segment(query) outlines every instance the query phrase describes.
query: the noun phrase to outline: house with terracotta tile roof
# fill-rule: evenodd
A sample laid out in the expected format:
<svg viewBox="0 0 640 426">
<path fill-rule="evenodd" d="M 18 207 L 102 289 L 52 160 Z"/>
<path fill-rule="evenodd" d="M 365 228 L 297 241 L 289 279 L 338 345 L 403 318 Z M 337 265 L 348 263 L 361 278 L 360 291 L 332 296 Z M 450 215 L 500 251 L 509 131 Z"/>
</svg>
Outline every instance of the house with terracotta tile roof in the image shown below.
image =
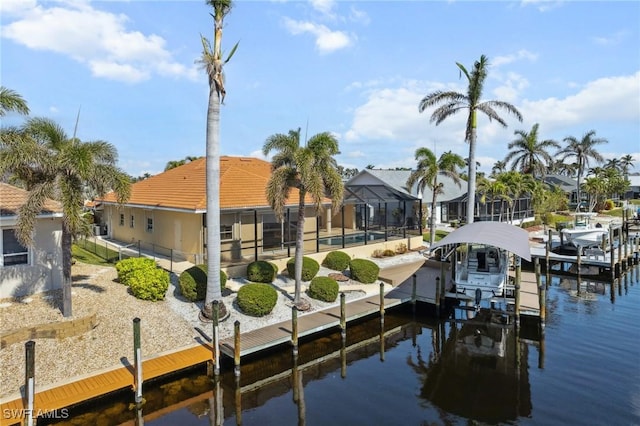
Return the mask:
<svg viewBox="0 0 640 426">
<path fill-rule="evenodd" d="M 147 250 L 195 263 L 203 263 L 206 250 L 206 158 L 201 158 L 132 184 L 130 199 L 123 205 L 118 204 L 112 192 L 99 201 L 103 208 L 101 221 L 106 230 L 107 237 L 121 242 L 136 244 Z M 257 257 L 260 253 L 286 250 L 295 239 L 295 221 L 297 217 L 298 191 L 292 189 L 287 207 L 287 219 L 284 224 L 277 220 L 266 198 L 265 189 L 271 174 L 271 163 L 257 158 L 222 156 L 220 162 L 221 254 L 223 261 L 230 262 Z M 312 207 L 308 208 L 305 232 L 309 236 L 308 247 L 315 246 L 313 239 L 321 222 L 324 230 L 331 230 L 333 221 L 328 198 L 324 212 L 317 219 Z"/>
<path fill-rule="evenodd" d="M 194 263 L 204 263 L 206 250 L 206 158 L 201 158 L 132 184 L 130 199 L 120 206 L 112 193 L 99 200 L 103 208 L 101 226 L 106 229 L 106 237 L 125 244 L 131 244 L 144 251 Z M 279 221 L 268 203 L 265 190 L 271 174 L 271 163 L 258 158 L 222 156 L 220 162 L 221 260 L 228 265 L 263 258 L 281 258 L 293 256 L 295 247 L 298 192 L 293 189 L 289 195 L 284 222 Z M 417 225 L 410 227 L 367 221 L 375 208 L 378 215 L 381 211 L 399 207 L 398 197 L 412 204 L 417 198 L 408 194 L 389 193 L 377 194 L 364 190 L 360 192 L 350 192 L 339 212 L 332 212 L 329 198 L 323 204 L 324 209 L 317 215 L 312 207 L 307 207 L 304 234 L 305 254 L 404 238 L 417 238 L 413 245 L 422 245 Z M 399 228 L 410 229 L 414 235 L 397 232 Z M 307 206 L 311 206 L 313 201 L 309 198 Z"/>
<path fill-rule="evenodd" d="M 37 217 L 34 229 L 34 243 L 32 247 L 25 247 L 18 240 L 15 233 L 19 210 L 25 203 L 29 195 L 28 191 L 5 183 L 0 183 L 0 227 L 2 234 L 0 241 L 0 298 L 18 297 L 61 288 L 62 284 L 62 251 L 61 246 L 62 224 L 62 206 L 57 202 L 49 199 Z"/>
</svg>

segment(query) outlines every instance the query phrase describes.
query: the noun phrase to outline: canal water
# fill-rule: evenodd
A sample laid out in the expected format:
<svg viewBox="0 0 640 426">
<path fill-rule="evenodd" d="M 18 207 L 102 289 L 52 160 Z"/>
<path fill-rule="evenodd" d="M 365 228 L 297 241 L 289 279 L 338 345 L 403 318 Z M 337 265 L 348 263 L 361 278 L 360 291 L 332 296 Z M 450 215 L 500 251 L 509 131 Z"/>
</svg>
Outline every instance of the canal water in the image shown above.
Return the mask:
<svg viewBox="0 0 640 426">
<path fill-rule="evenodd" d="M 548 288 L 547 319 L 544 334 L 525 322 L 517 331 L 511 322 L 484 310 L 469 320 L 469 312 L 456 309 L 447 319 L 437 320 L 422 306 L 414 316 L 410 308 L 387 312 L 383 325 L 378 317 L 349 327 L 344 341 L 338 332 L 301 343 L 297 358 L 287 346 L 266 356 L 244 362 L 239 379 L 234 376 L 232 365 L 222 364 L 223 375 L 216 384 L 199 370 L 148 385 L 144 390 L 145 403 L 140 411 L 131 406 L 133 397 L 130 392 L 70 410 L 70 417 L 59 425 L 211 425 L 456 425 L 483 424 L 542 425 L 640 425 L 640 270 L 636 267 L 614 284 L 553 277 Z"/>
</svg>

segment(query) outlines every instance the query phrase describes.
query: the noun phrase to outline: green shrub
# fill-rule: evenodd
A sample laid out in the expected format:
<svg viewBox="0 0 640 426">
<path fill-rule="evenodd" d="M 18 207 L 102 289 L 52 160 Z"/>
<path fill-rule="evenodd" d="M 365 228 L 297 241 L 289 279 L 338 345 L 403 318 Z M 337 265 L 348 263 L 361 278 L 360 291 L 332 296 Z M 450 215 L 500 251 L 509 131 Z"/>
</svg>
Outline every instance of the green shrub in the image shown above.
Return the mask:
<svg viewBox="0 0 640 426">
<path fill-rule="evenodd" d="M 379 273 L 379 266 L 374 262 L 370 260 L 366 259 L 353 259 L 350 263 L 350 275 L 351 279 L 367 284 L 370 283 L 374 283 L 378 279 Z"/>
<path fill-rule="evenodd" d="M 160 268 L 156 268 L 152 269 L 137 269 L 128 274 L 127 278 L 132 294 L 139 299 L 155 301 L 164 299 L 169 285 L 169 276 L 168 272 Z"/>
<path fill-rule="evenodd" d="M 309 281 L 313 279 L 319 271 L 320 267 L 318 262 L 312 258 L 304 256 L 303 258 L 302 275 L 302 281 Z M 287 263 L 287 269 L 289 276 L 293 278 L 295 275 L 295 258 L 291 258 Z"/>
<path fill-rule="evenodd" d="M 334 302 L 337 298 L 339 291 L 339 286 L 336 280 L 328 277 L 319 276 L 313 278 L 307 291 L 308 295 L 313 298 L 319 300 L 327 302 Z"/>
<path fill-rule="evenodd" d="M 237 302 L 239 307 L 245 314 L 257 317 L 265 316 L 271 312 L 276 305 L 278 296 L 276 290 L 271 285 L 262 283 L 250 283 L 242 286 L 237 294 Z"/>
<path fill-rule="evenodd" d="M 347 269 L 349 265 L 351 258 L 347 253 L 340 251 L 330 251 L 327 255 L 323 261 L 322 265 L 330 269 L 338 271 L 343 271 Z"/>
<path fill-rule="evenodd" d="M 182 295 L 188 300 L 194 302 L 204 300 L 206 295 L 207 279 L 207 264 L 200 264 L 189 268 L 181 273 L 179 277 L 179 285 Z M 226 273 L 221 270 L 220 275 L 221 290 L 225 288 L 227 277 Z"/>
<path fill-rule="evenodd" d="M 247 267 L 247 278 L 249 281 L 261 283 L 271 283 L 274 281 L 277 271 L 277 266 L 274 264 L 263 260 L 259 260 L 250 263 Z"/>
<path fill-rule="evenodd" d="M 117 271 L 118 277 L 119 282 L 125 285 L 130 285 L 128 281 L 128 277 L 133 271 L 138 270 L 151 270 L 156 269 L 156 262 L 152 259 L 144 257 L 138 258 L 129 258 L 118 261 L 115 266 Z"/>
</svg>

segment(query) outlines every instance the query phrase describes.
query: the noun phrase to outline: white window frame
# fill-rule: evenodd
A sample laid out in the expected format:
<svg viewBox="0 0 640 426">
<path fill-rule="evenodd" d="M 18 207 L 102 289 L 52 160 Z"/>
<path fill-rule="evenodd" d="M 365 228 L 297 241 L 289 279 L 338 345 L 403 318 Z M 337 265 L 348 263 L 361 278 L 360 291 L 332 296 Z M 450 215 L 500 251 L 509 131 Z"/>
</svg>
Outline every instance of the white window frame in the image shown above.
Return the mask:
<svg viewBox="0 0 640 426">
<path fill-rule="evenodd" d="M 15 235 L 15 228 L 1 228 L 2 234 L 0 237 L 0 267 L 15 267 L 25 265 L 31 265 L 32 257 L 32 252 L 30 248 L 22 246 L 22 244 L 19 244 L 27 251 L 15 253 L 4 253 L 4 231 L 14 231 L 14 237 Z M 26 262 L 22 263 L 14 264 L 5 266 L 5 257 L 12 257 L 23 256 L 26 255 Z"/>
<path fill-rule="evenodd" d="M 135 216 L 136 215 L 132 214 L 130 216 L 130 228 L 134 228 L 135 226 Z"/>
<path fill-rule="evenodd" d="M 153 226 L 154 228 L 153 218 L 151 217 L 147 217 L 147 221 L 146 230 L 148 233 L 153 233 Z"/>
<path fill-rule="evenodd" d="M 124 226 L 125 222 L 125 217 L 124 213 L 120 213 L 119 216 L 119 226 Z"/>
</svg>

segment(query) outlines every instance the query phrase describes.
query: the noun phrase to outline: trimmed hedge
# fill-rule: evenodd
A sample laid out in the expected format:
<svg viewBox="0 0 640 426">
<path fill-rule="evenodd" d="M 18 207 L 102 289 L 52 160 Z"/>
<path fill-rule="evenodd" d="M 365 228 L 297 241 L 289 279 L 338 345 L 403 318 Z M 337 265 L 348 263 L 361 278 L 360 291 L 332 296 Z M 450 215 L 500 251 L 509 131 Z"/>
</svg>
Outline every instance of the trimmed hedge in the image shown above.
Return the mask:
<svg viewBox="0 0 640 426">
<path fill-rule="evenodd" d="M 312 279 L 309 287 L 307 291 L 308 295 L 313 298 L 319 300 L 327 302 L 333 302 L 337 299 L 339 291 L 339 285 L 336 280 L 328 277 L 319 276 Z"/>
<path fill-rule="evenodd" d="M 350 275 L 351 279 L 367 284 L 370 283 L 374 283 L 378 279 L 380 267 L 374 262 L 370 260 L 366 259 L 353 259 L 350 263 Z"/>
<path fill-rule="evenodd" d="M 272 283 L 276 277 L 277 271 L 277 267 L 275 264 L 262 260 L 251 262 L 247 267 L 247 279 L 250 281 L 260 283 Z"/>
<path fill-rule="evenodd" d="M 313 279 L 317 274 L 319 272 L 320 266 L 318 262 L 312 258 L 304 256 L 303 258 L 302 275 L 302 281 L 309 281 Z M 288 261 L 286 266 L 288 273 L 291 278 L 295 278 L 295 256 Z"/>
<path fill-rule="evenodd" d="M 347 253 L 340 251 L 332 251 L 327 254 L 321 265 L 330 269 L 342 272 L 348 268 L 351 257 Z"/>
<path fill-rule="evenodd" d="M 128 276 L 134 271 L 139 270 L 143 270 L 148 271 L 153 270 L 157 268 L 156 262 L 152 259 L 144 257 L 138 258 L 129 258 L 118 261 L 115 266 L 117 271 L 118 277 L 119 282 L 125 285 L 129 285 Z"/>
<path fill-rule="evenodd" d="M 133 295 L 139 299 L 155 301 L 164 299 L 169 286 L 169 276 L 168 272 L 160 268 L 155 268 L 150 270 L 144 269 L 136 269 L 127 275 L 127 281 Z"/>
<path fill-rule="evenodd" d="M 181 273 L 179 277 L 179 285 L 182 295 L 188 300 L 192 302 L 204 300 L 206 295 L 207 279 L 207 264 L 200 264 L 189 268 Z M 221 270 L 220 273 L 220 278 L 221 290 L 225 288 L 227 277 L 226 273 Z"/>
<path fill-rule="evenodd" d="M 242 286 L 237 293 L 237 302 L 240 309 L 246 314 L 251 316 L 260 317 L 264 316 L 270 313 L 276 305 L 278 296 L 275 288 L 268 284 L 260 283 L 250 283 Z"/>
</svg>

